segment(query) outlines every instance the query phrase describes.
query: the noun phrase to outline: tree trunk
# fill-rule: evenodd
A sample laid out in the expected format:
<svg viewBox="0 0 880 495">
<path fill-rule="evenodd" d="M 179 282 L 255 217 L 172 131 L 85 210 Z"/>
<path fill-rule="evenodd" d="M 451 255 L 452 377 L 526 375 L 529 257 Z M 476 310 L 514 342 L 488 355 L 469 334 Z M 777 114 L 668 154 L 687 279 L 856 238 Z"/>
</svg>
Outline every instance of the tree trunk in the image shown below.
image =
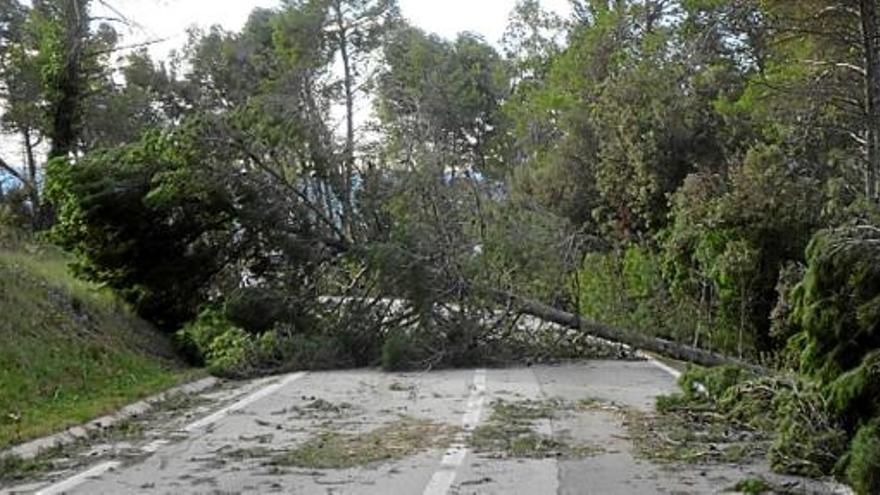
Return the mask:
<svg viewBox="0 0 880 495">
<path fill-rule="evenodd" d="M 74 150 L 79 131 L 79 109 L 82 96 L 82 60 L 88 22 L 85 3 L 78 0 L 64 0 L 64 9 L 65 37 L 62 56 L 63 66 L 53 88 L 57 93 L 57 99 L 54 103 L 52 115 L 49 158 L 66 157 Z"/>
<path fill-rule="evenodd" d="M 860 0 L 860 14 L 862 26 L 863 47 L 865 54 L 865 79 L 867 120 L 866 131 L 866 157 L 867 161 L 866 174 L 866 194 L 869 199 L 877 200 L 877 187 L 878 171 L 880 171 L 880 26 L 878 22 L 877 5 L 876 0 Z"/>
<path fill-rule="evenodd" d="M 343 186 L 344 190 L 343 207 L 343 225 L 347 235 L 352 236 L 350 225 L 353 212 L 353 193 L 354 155 L 355 139 L 354 116 L 354 75 L 352 70 L 347 28 L 344 17 L 341 4 L 337 1 L 336 6 L 337 27 L 338 31 L 340 56 L 343 64 L 343 82 L 346 113 L 346 136 L 343 167 Z"/>
<path fill-rule="evenodd" d="M 538 302 L 526 299 L 516 295 L 504 292 L 494 292 L 495 299 L 502 304 L 512 304 L 522 312 L 546 321 L 558 324 L 566 327 L 583 331 L 593 336 L 628 345 L 634 348 L 652 352 L 675 359 L 689 362 L 705 366 L 736 365 L 763 374 L 768 374 L 767 370 L 759 366 L 737 359 L 670 341 L 645 335 L 640 333 L 608 326 L 557 309 Z"/>
<path fill-rule="evenodd" d="M 35 228 L 39 227 L 38 220 L 41 216 L 41 204 L 37 173 L 37 165 L 34 150 L 35 145 L 32 139 L 30 128 L 23 129 L 23 138 L 26 155 L 28 179 L 29 181 L 29 194 L 33 216 L 33 225 Z"/>
</svg>

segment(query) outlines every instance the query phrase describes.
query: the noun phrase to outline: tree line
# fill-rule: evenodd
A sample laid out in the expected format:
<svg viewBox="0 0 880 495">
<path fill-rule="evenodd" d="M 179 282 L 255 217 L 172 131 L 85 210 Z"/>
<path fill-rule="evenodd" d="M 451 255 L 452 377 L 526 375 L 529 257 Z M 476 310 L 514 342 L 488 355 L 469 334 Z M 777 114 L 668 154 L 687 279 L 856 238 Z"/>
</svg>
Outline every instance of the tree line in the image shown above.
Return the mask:
<svg viewBox="0 0 880 495">
<path fill-rule="evenodd" d="M 540 347 L 540 354 L 574 358 L 576 343 L 540 335 L 524 339 L 519 300 L 548 306 L 616 327 L 757 363 L 817 384 L 828 415 L 844 431 L 840 457 L 857 437 L 877 463 L 880 408 L 876 362 L 880 346 L 878 176 L 880 169 L 880 31 L 876 0 L 574 0 L 568 19 L 544 10 L 537 0 L 518 1 L 500 47 L 470 32 L 448 40 L 408 24 L 394 0 L 286 0 L 278 9 L 256 9 L 240 32 L 192 30 L 185 48 L 156 61 L 145 49 L 125 50 L 112 20 L 95 18 L 90 0 L 0 1 L 0 91 L 3 131 L 23 144 L 21 154 L 0 153 L 0 217 L 5 225 L 38 231 L 75 254 L 77 274 L 113 288 L 142 315 L 177 338 L 193 357 L 235 374 L 302 367 L 357 366 L 428 367 L 520 358 Z M 499 308 L 498 292 L 518 295 Z"/>
</svg>

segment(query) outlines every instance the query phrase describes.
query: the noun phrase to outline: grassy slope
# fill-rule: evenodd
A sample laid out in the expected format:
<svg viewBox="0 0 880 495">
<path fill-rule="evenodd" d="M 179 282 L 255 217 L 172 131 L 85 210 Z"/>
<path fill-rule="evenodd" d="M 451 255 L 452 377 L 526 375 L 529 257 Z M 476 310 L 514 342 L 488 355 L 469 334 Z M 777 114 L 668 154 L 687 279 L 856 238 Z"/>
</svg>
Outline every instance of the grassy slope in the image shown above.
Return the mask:
<svg viewBox="0 0 880 495">
<path fill-rule="evenodd" d="M 54 249 L 21 242 L 4 242 L 0 238 L 0 448 L 83 422 L 182 381 L 189 373 L 175 360 L 169 343 L 146 323 L 135 317 L 110 294 L 72 277 L 67 270 L 68 258 Z"/>
</svg>

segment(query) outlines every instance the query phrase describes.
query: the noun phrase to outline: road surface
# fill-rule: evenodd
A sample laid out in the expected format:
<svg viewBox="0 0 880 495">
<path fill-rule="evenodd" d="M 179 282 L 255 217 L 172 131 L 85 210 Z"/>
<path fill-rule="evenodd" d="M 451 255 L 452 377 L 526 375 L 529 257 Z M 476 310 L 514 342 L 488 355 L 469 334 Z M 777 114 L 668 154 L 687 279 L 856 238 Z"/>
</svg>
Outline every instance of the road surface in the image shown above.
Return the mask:
<svg viewBox="0 0 880 495">
<path fill-rule="evenodd" d="M 542 458 L 521 458 L 506 452 L 481 451 L 469 440 L 476 429 L 491 423 L 497 404 L 543 404 L 552 399 L 563 399 L 568 403 L 612 403 L 650 413 L 657 395 L 675 391 L 675 378 L 655 362 L 643 361 L 592 361 L 583 363 L 503 369 L 438 371 L 427 373 L 385 373 L 373 370 L 301 373 L 236 384 L 169 408 L 126 434 L 116 434 L 71 456 L 67 467 L 7 493 L 78 494 L 284 493 L 307 494 L 639 494 L 720 493 L 747 477 L 768 476 L 766 465 L 697 465 L 654 463 L 639 455 L 623 415 L 608 407 L 583 408 L 553 417 L 536 417 L 529 427 L 548 438 L 561 435 L 574 444 L 591 446 L 578 455 L 548 454 Z M 328 439 L 336 435 L 369 439 L 379 449 L 408 447 L 383 444 L 418 440 L 393 437 L 394 424 L 434 425 L 432 432 L 444 432 L 401 456 L 354 466 L 328 469 L 276 462 L 317 437 Z M 822 493 L 809 485 L 797 485 L 801 493 Z M 370 437 L 378 429 L 385 437 Z"/>
</svg>

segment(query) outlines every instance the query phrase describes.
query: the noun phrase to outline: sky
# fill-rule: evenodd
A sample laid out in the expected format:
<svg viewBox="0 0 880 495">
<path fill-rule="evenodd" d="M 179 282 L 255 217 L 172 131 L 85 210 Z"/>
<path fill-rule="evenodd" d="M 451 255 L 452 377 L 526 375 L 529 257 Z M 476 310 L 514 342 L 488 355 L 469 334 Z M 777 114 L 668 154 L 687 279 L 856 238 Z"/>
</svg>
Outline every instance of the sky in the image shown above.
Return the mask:
<svg viewBox="0 0 880 495">
<path fill-rule="evenodd" d="M 126 36 L 129 43 L 168 38 L 167 42 L 152 47 L 151 52 L 157 57 L 166 55 L 170 49 L 179 47 L 186 41 L 186 28 L 195 25 L 205 28 L 217 24 L 231 31 L 240 29 L 253 9 L 258 7 L 271 8 L 280 5 L 279 0 L 105 0 L 94 2 L 108 16 L 116 16 L 101 5 L 110 5 L 127 18 L 138 23 Z M 399 0 L 403 15 L 415 25 L 427 31 L 449 38 L 454 38 L 459 32 L 468 31 L 480 34 L 490 43 L 498 43 L 502 37 L 509 15 L 517 0 Z M 565 15 L 569 12 L 568 0 L 541 0 L 545 7 Z"/>
</svg>

